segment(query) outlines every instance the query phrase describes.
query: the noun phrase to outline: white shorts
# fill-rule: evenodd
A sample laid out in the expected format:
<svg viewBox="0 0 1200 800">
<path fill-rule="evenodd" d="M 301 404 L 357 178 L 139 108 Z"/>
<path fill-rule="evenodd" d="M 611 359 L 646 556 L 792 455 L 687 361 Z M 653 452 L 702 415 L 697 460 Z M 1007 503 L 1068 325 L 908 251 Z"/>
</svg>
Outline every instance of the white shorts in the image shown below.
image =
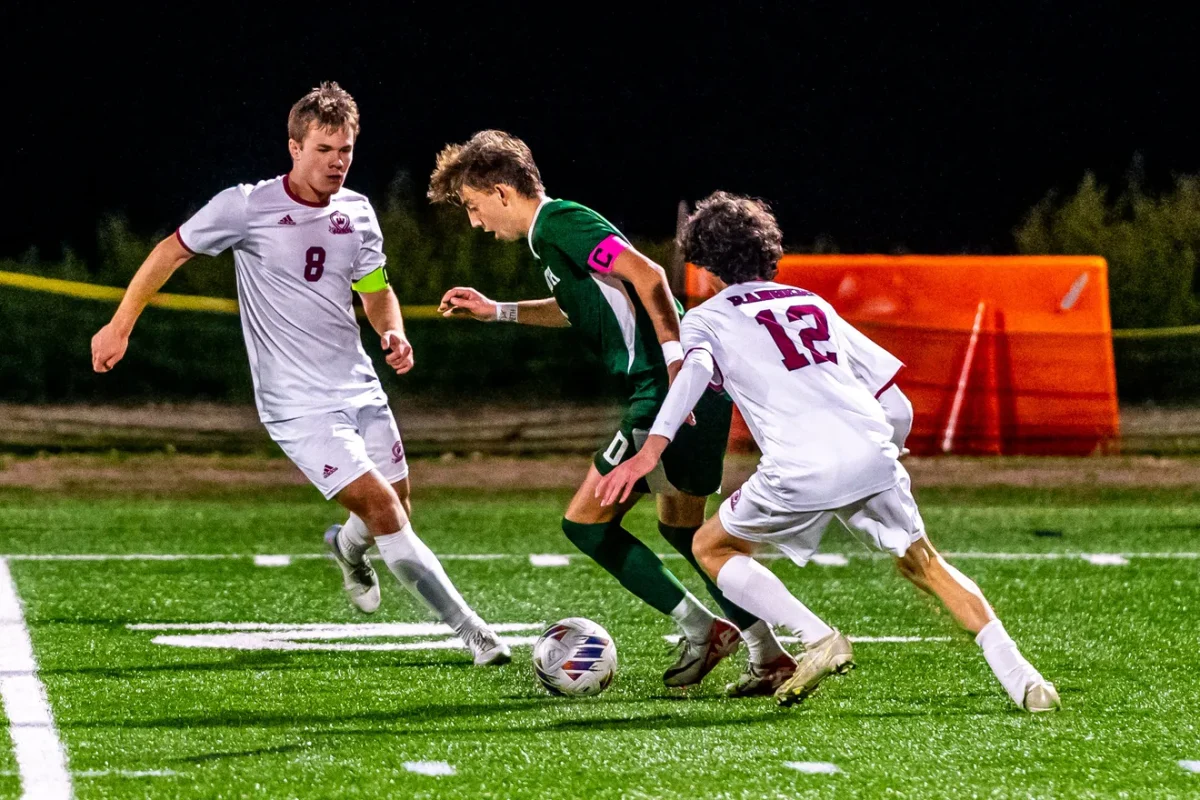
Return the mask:
<svg viewBox="0 0 1200 800">
<path fill-rule="evenodd" d="M 292 461 L 321 492 L 329 500 L 354 480 L 373 469 L 377 469 L 387 483 L 392 484 L 407 477 L 409 471 L 400 435 L 392 414 L 386 402 L 286 420 L 265 423 L 268 433 Z"/>
<path fill-rule="evenodd" d="M 909 476 L 903 466 L 896 463 L 897 483 L 891 488 L 836 509 L 812 511 L 791 511 L 780 506 L 766 487 L 766 482 L 758 472 L 721 504 L 719 511 L 720 521 L 727 532 L 740 539 L 773 545 L 803 567 L 817 550 L 826 527 L 835 518 L 839 519 L 851 533 L 869 548 L 902 556 L 912 543 L 924 536 L 924 524 L 912 494 Z"/>
</svg>

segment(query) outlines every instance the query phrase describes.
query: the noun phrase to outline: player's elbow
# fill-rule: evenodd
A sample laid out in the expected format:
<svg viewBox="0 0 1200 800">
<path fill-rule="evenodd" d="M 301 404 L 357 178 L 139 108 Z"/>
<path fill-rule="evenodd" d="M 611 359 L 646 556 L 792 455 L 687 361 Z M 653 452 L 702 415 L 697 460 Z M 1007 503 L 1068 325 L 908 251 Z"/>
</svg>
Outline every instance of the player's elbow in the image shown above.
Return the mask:
<svg viewBox="0 0 1200 800">
<path fill-rule="evenodd" d="M 913 423 L 913 409 L 910 401 L 897 386 L 893 385 L 880 395 L 879 401 L 883 409 L 886 420 L 893 428 L 892 442 L 899 448 L 903 448 L 905 440 L 911 431 Z"/>
</svg>

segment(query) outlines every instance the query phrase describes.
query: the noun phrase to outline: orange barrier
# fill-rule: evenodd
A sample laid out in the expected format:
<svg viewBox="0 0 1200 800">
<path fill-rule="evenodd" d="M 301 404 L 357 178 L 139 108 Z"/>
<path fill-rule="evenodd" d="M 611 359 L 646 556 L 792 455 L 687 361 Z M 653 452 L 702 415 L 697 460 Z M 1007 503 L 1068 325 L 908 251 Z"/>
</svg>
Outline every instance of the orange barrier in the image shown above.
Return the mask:
<svg viewBox="0 0 1200 800">
<path fill-rule="evenodd" d="M 781 260 L 777 281 L 811 290 L 832 303 L 842 316 L 907 364 L 896 381 L 914 405 L 914 425 L 907 444 L 914 454 L 1085 454 L 1108 449 L 1119 431 L 1106 261 L 1092 256 L 949 256 L 793 255 Z M 686 280 L 690 307 L 713 293 L 707 273 L 689 264 Z M 744 450 L 754 446 L 739 415 L 731 439 L 731 449 Z"/>
</svg>

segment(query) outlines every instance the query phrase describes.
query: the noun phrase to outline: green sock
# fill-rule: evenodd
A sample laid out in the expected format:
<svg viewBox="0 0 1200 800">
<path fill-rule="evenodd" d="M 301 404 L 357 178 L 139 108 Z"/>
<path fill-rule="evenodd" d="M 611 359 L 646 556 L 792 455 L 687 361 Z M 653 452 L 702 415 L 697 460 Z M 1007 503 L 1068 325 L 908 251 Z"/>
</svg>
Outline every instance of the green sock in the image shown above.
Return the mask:
<svg viewBox="0 0 1200 800">
<path fill-rule="evenodd" d="M 716 602 L 728 619 L 744 631 L 757 622 L 758 618 L 728 600 L 717 586 L 699 565 L 692 551 L 693 538 L 699 527 L 677 527 L 658 522 L 659 533 L 679 552 L 683 555 L 703 580 L 710 595 Z"/>
<path fill-rule="evenodd" d="M 582 524 L 563 519 L 562 526 L 565 534 L 575 546 L 617 579 L 621 585 L 640 599 L 657 610 L 668 615 L 683 601 L 686 591 L 682 584 L 665 566 L 655 553 L 616 522 L 593 524 Z"/>
</svg>

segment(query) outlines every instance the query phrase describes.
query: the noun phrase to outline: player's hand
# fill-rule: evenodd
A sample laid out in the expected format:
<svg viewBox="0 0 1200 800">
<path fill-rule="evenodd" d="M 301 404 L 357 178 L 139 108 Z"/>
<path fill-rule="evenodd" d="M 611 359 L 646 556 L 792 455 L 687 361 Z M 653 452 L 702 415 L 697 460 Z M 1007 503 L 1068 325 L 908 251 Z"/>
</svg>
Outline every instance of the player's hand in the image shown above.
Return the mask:
<svg viewBox="0 0 1200 800">
<path fill-rule="evenodd" d="M 99 330 L 93 337 L 91 341 L 92 364 L 95 372 L 102 373 L 109 371 L 124 357 L 128 344 L 128 334 L 120 332 L 111 322 Z"/>
<path fill-rule="evenodd" d="M 410 343 L 404 335 L 397 331 L 387 331 L 382 334 L 381 340 L 382 350 L 389 351 L 384 360 L 399 374 L 405 374 L 414 367 L 414 354 Z"/>
<path fill-rule="evenodd" d="M 673 384 L 683 365 L 683 360 L 679 360 L 667 365 L 667 369 L 669 381 L 669 386 Z M 685 421 L 689 426 L 695 426 L 697 422 L 694 412 L 689 412 L 688 416 Z"/>
<path fill-rule="evenodd" d="M 444 317 L 457 317 L 468 316 L 481 321 L 496 321 L 497 311 L 497 304 L 473 288 L 465 287 L 455 287 L 444 294 L 438 309 Z"/>
<path fill-rule="evenodd" d="M 644 452 L 640 453 L 619 465 L 600 480 L 595 491 L 595 497 L 601 500 L 602 506 L 608 506 L 628 499 L 637 481 L 653 470 L 657 463 L 657 459 Z"/>
</svg>

